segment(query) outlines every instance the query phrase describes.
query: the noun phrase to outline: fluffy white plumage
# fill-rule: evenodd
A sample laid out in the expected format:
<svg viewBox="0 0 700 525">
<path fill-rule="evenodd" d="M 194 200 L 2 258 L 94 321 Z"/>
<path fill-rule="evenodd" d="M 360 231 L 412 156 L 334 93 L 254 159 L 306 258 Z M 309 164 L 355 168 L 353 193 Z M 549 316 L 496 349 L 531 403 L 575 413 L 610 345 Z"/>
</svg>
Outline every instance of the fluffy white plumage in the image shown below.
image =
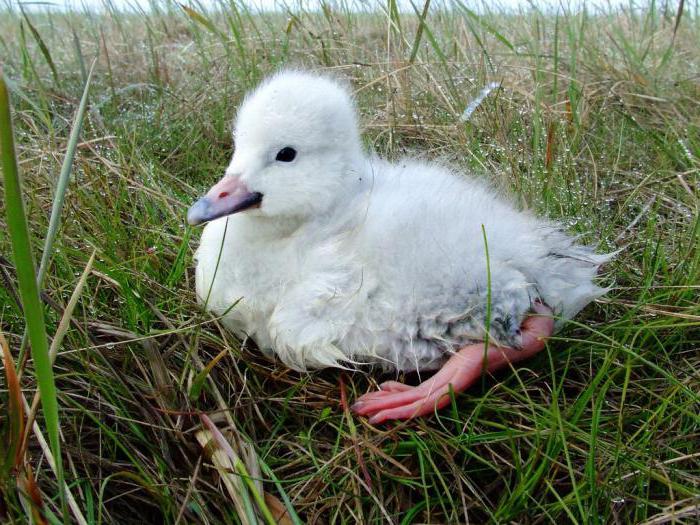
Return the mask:
<svg viewBox="0 0 700 525">
<path fill-rule="evenodd" d="M 197 295 L 208 310 L 225 315 L 224 323 L 239 335 L 249 335 L 264 350 L 273 351 L 291 368 L 302 369 L 372 362 L 393 370 L 437 369 L 456 347 L 484 338 L 487 297 L 487 268 L 482 231 L 483 223 L 489 246 L 492 296 L 491 337 L 505 345 L 518 347 L 520 324 L 536 298 L 550 306 L 561 320 L 570 318 L 604 291 L 593 283 L 599 265 L 610 258 L 578 244 L 556 224 L 518 211 L 483 184 L 452 172 L 446 167 L 409 158 L 394 164 L 363 153 L 353 101 L 347 90 L 335 80 L 304 72 L 284 71 L 263 82 L 242 104 L 235 125 L 235 152 L 225 174 L 262 195 L 261 206 L 211 221 L 204 230 L 196 257 Z M 275 161 L 277 153 L 288 146 L 298 153 L 292 162 Z"/>
</svg>

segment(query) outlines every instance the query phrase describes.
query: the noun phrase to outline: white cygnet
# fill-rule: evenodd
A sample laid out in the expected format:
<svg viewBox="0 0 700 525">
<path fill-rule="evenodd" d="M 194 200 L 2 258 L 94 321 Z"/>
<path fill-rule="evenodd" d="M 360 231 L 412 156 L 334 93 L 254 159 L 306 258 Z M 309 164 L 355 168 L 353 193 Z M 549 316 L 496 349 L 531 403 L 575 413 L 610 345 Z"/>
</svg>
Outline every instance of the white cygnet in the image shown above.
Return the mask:
<svg viewBox="0 0 700 525">
<path fill-rule="evenodd" d="M 611 258 L 578 243 L 557 224 L 518 210 L 485 184 L 442 165 L 408 158 L 391 163 L 363 151 L 354 102 L 348 89 L 336 80 L 312 73 L 287 70 L 270 77 L 244 99 L 235 122 L 235 152 L 222 180 L 190 208 L 188 219 L 191 224 L 207 222 L 196 257 L 196 285 L 198 298 L 207 310 L 223 316 L 223 323 L 237 334 L 253 338 L 261 349 L 275 354 L 290 367 L 300 369 L 373 363 L 392 370 L 421 371 L 440 368 L 457 350 L 485 339 L 487 319 L 491 343 L 505 349 L 525 348 L 523 322 L 541 304 L 553 312 L 557 327 L 605 291 L 593 282 L 600 264 Z"/>
</svg>

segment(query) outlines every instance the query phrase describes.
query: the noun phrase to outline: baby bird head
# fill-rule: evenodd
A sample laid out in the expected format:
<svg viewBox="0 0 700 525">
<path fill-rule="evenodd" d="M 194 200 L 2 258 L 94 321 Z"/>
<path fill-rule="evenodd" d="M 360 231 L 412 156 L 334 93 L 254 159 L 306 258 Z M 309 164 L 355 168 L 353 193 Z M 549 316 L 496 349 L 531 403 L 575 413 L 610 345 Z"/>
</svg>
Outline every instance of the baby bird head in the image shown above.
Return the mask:
<svg viewBox="0 0 700 525">
<path fill-rule="evenodd" d="M 348 91 L 331 79 L 309 73 L 294 71 L 283 71 L 269 78 L 246 97 L 238 112 L 234 128 L 235 151 L 224 177 L 190 208 L 187 219 L 190 224 L 198 224 L 238 212 L 260 217 L 301 220 L 325 212 L 344 196 L 345 190 L 352 181 L 362 158 L 362 150 L 354 104 Z"/>
</svg>

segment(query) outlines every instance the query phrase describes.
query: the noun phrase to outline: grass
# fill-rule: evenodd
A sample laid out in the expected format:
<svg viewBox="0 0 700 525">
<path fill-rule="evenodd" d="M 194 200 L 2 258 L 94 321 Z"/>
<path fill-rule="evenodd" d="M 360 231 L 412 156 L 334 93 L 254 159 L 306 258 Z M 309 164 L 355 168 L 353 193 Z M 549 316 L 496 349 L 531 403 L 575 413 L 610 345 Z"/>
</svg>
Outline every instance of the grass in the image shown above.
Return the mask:
<svg viewBox="0 0 700 525">
<path fill-rule="evenodd" d="M 125 13 L 108 6 L 105 14 L 5 10 L 0 18 L 0 57 L 11 90 L 16 148 L 35 260 L 39 259 L 58 178 L 91 62 L 96 58 L 86 116 L 41 296 L 48 335 L 63 339 L 54 366 L 67 493 L 77 504 L 69 519 L 90 523 L 268 523 L 271 516 L 283 523 L 696 523 L 700 514 L 700 332 L 699 279 L 700 67 L 698 4 L 628 4 L 616 10 L 510 12 L 456 1 L 448 12 L 440 3 L 406 10 L 392 1 L 362 8 L 343 2 L 260 14 L 239 2 L 222 2 L 216 11 L 154 0 L 148 11 Z M 613 289 L 572 321 L 537 359 L 476 385 L 438 416 L 378 429 L 351 415 L 345 402 L 375 386 L 380 374 L 328 370 L 301 376 L 243 346 L 195 304 L 191 258 L 200 232 L 185 226 L 186 207 L 221 175 L 231 152 L 230 120 L 245 92 L 266 74 L 287 63 L 328 70 L 347 78 L 356 92 L 368 147 L 393 159 L 412 151 L 442 159 L 508 189 L 520 204 L 559 221 L 602 251 L 621 250 L 603 278 Z M 4 471 L 0 484 L 0 521 L 29 522 L 33 505 L 51 522 L 62 521 L 60 482 L 47 463 L 41 438 L 32 432 L 23 462 L 36 478 L 35 491 L 17 470 Z M 0 323 L 27 399 L 41 382 L 41 362 L 20 354 L 24 323 L 16 268 L 3 212 L 0 222 Z M 6 369 L 0 387 L 2 446 L 16 445 L 19 423 L 16 380 Z M 459 116 L 485 85 L 500 82 L 466 123 Z M 50 412 L 38 412 L 39 429 L 50 427 Z M 76 308 L 71 296 L 84 285 Z M 10 190 L 3 168 L 3 195 Z"/>
<path fill-rule="evenodd" d="M 28 338 L 32 347 L 32 356 L 35 366 L 34 374 L 41 397 L 44 417 L 53 457 L 56 461 L 56 474 L 62 506 L 65 502 L 61 450 L 59 435 L 59 415 L 55 380 L 49 353 L 44 315 L 39 292 L 41 278 L 37 279 L 30 244 L 30 236 L 23 204 L 22 187 L 17 166 L 8 91 L 4 79 L 0 77 L 0 137 L 4 192 L 7 227 L 12 243 L 12 251 Z M 8 454 L 3 465 L 4 477 L 11 471 L 20 471 L 23 460 L 23 443 L 24 407 L 19 403 L 21 386 L 14 367 L 14 363 L 3 336 L 4 362 L 8 394 L 14 405 L 6 410 L 10 424 L 10 437 L 5 440 L 7 452 L 14 452 L 14 458 Z"/>
</svg>

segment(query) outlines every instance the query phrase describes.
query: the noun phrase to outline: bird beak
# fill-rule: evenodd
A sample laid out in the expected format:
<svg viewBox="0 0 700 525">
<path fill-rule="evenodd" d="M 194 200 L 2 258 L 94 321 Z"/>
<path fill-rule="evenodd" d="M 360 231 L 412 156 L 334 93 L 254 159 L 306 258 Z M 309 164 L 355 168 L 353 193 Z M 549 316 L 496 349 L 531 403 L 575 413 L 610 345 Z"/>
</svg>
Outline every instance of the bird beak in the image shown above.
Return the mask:
<svg viewBox="0 0 700 525">
<path fill-rule="evenodd" d="M 206 195 L 195 202 L 188 210 L 187 219 L 189 224 L 196 225 L 248 209 L 260 207 L 263 195 L 258 192 L 250 192 L 240 178 L 235 176 L 226 176 L 212 187 Z"/>
</svg>

